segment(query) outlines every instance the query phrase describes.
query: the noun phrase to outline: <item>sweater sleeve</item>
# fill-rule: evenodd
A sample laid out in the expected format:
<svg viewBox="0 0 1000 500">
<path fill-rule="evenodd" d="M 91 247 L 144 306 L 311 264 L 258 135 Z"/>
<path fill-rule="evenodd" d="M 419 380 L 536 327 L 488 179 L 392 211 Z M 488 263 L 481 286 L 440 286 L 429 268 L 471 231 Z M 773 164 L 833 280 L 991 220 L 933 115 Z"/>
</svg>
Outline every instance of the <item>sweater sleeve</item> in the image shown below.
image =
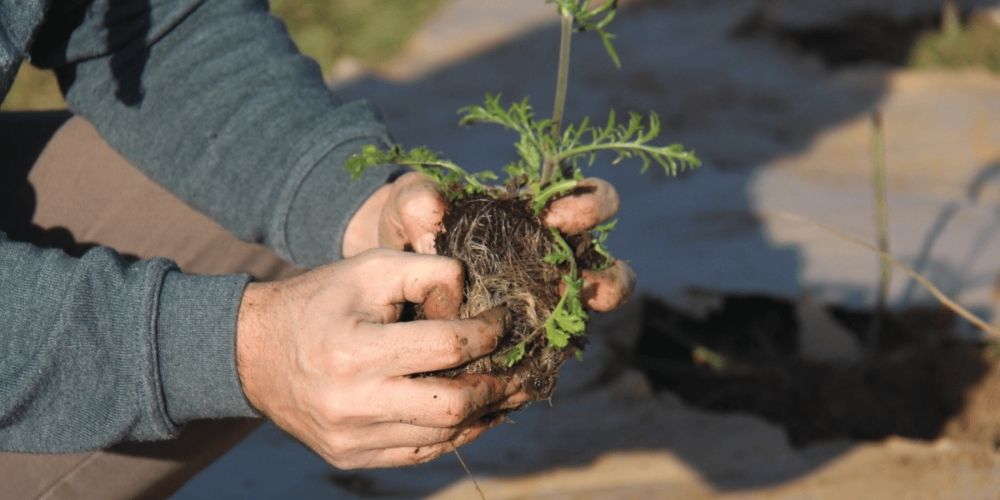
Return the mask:
<svg viewBox="0 0 1000 500">
<path fill-rule="evenodd" d="M 365 199 L 395 173 L 390 167 L 369 171 L 363 179 L 352 181 L 343 166 L 347 158 L 366 144 L 387 144 L 388 133 L 374 111 L 365 102 L 341 102 L 327 90 L 317 65 L 297 51 L 281 22 L 269 14 L 266 0 L 151 0 L 132 2 L 97 0 L 76 7 L 54 6 L 31 51 L 34 64 L 55 68 L 72 111 L 90 120 L 111 145 L 154 180 L 246 241 L 262 242 L 297 264 L 311 266 L 339 258 L 346 223 Z"/>
<path fill-rule="evenodd" d="M 0 450 L 24 452 L 67 452 L 101 448 L 121 441 L 166 439 L 175 436 L 180 425 L 194 418 L 256 415 L 242 394 L 235 366 L 235 332 L 239 301 L 249 277 L 244 275 L 199 277 L 181 274 L 170 261 L 159 259 L 127 264 L 111 250 L 97 247 L 78 259 L 56 251 L 9 240 L 0 231 Z"/>
</svg>

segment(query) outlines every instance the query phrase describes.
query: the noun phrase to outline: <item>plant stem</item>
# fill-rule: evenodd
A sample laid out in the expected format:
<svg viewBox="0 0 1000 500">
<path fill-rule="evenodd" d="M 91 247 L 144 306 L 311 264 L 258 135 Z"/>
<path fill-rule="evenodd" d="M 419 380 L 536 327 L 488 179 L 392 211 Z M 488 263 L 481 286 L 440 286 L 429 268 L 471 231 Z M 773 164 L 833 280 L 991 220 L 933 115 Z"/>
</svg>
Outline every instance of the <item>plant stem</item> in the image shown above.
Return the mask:
<svg viewBox="0 0 1000 500">
<path fill-rule="evenodd" d="M 562 7 L 560 11 L 561 21 L 561 34 L 556 86 L 552 117 L 551 132 L 552 137 L 557 141 L 561 132 L 561 125 L 563 117 L 568 84 L 568 79 L 571 49 L 571 43 L 573 20 L 571 13 Z M 542 186 L 552 180 L 559 165 L 559 161 L 552 161 L 547 158 L 544 164 L 541 180 Z"/>
<path fill-rule="evenodd" d="M 462 176 L 463 180 L 468 184 L 482 190 L 486 190 L 488 188 L 478 180 L 456 164 L 449 161 L 408 161 L 403 159 L 395 160 L 395 163 L 401 166 L 407 166 L 418 170 L 422 168 L 431 167 L 435 167 L 445 169 L 458 174 Z"/>
<path fill-rule="evenodd" d="M 877 232 L 877 244 L 881 255 L 880 262 L 880 279 L 877 294 L 874 318 L 868 332 L 867 345 L 869 354 L 874 355 L 877 351 L 885 320 L 886 312 L 887 295 L 891 277 L 892 265 L 887 255 L 890 255 L 888 228 L 888 213 L 886 199 L 886 180 L 882 114 L 877 110 L 872 113 L 872 138 L 871 151 L 873 163 L 873 184 L 875 207 L 875 221 Z"/>
<path fill-rule="evenodd" d="M 533 196 L 533 209 L 536 215 L 542 211 L 550 199 L 555 196 L 561 194 L 571 191 L 577 187 L 579 181 L 573 180 L 567 180 L 551 184 Z"/>
<path fill-rule="evenodd" d="M 960 13 L 958 6 L 957 0 L 944 0 L 941 12 L 941 30 L 944 35 L 952 38 L 961 33 L 962 28 L 961 24 Z"/>
</svg>

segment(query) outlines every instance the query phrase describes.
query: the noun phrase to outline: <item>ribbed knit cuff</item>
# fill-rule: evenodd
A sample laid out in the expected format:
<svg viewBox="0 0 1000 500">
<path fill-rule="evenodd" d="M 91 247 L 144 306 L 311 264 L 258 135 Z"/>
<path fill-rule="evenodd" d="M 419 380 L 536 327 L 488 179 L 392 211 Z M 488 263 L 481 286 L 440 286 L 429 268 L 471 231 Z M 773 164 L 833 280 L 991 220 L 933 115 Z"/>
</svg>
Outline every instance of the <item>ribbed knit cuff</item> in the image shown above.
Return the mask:
<svg viewBox="0 0 1000 500">
<path fill-rule="evenodd" d="M 239 308 L 243 292 L 250 279 L 250 275 L 200 276 L 171 271 L 165 275 L 161 291 L 157 316 L 157 354 L 167 414 L 178 425 L 199 418 L 248 417 L 258 416 L 244 396 L 236 368 L 236 330 Z"/>
</svg>

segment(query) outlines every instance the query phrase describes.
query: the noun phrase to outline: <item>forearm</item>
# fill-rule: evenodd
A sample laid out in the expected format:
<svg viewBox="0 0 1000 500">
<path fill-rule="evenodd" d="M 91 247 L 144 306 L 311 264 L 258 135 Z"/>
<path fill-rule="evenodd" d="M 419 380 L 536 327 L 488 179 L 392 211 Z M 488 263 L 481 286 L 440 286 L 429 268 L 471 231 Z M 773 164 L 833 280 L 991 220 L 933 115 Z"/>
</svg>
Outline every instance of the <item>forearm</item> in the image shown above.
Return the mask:
<svg viewBox="0 0 1000 500">
<path fill-rule="evenodd" d="M 390 169 L 375 171 L 359 181 L 350 181 L 342 163 L 363 145 L 388 141 L 384 126 L 364 103 L 340 103 L 327 91 L 317 66 L 298 52 L 280 22 L 268 14 L 264 1 L 216 0 L 209 2 L 154 2 L 143 31 L 142 2 L 116 6 L 112 16 L 100 0 L 91 5 L 82 23 L 67 34 L 71 43 L 62 48 L 45 40 L 60 37 L 57 29 L 46 30 L 36 46 L 35 62 L 57 68 L 71 109 L 91 121 L 112 146 L 153 179 L 245 240 L 265 243 L 298 264 L 315 265 L 339 257 L 344 231 L 353 212 L 391 175 Z M 129 16 L 119 12 L 127 9 L 141 9 Z"/>
<path fill-rule="evenodd" d="M 0 232 L 0 451 L 62 452 L 101 448 L 120 441 L 165 439 L 174 436 L 183 423 L 194 418 L 255 415 L 242 394 L 235 368 L 235 322 L 247 276 L 196 277 L 180 274 L 169 261 L 158 259 L 128 265 L 109 249 L 96 248 L 77 260 L 57 250 L 46 250 L 8 240 Z"/>
</svg>

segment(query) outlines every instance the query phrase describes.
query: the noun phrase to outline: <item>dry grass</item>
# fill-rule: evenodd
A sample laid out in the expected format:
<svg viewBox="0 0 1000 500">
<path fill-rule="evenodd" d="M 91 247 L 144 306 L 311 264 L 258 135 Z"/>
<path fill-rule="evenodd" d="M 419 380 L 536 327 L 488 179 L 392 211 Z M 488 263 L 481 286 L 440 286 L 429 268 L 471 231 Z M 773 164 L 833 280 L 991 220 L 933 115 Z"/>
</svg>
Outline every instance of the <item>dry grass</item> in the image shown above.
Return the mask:
<svg viewBox="0 0 1000 500">
<path fill-rule="evenodd" d="M 915 67 L 941 67 L 945 68 L 982 67 L 994 73 L 1000 73 L 1000 27 L 987 22 L 972 22 L 966 27 L 949 31 L 936 32 L 924 36 L 916 42 L 910 56 L 909 65 Z"/>
</svg>

